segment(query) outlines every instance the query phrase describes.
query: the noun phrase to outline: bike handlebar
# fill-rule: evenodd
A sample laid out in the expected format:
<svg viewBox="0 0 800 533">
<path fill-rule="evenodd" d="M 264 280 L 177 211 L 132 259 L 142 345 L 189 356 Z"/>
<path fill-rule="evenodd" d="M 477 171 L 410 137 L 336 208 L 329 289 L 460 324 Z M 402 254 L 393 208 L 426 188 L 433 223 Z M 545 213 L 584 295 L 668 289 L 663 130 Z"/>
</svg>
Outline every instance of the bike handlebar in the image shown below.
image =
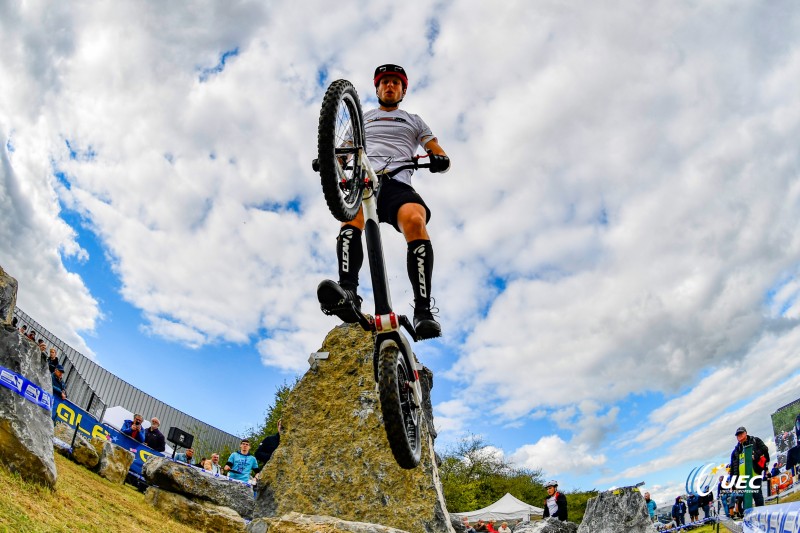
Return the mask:
<svg viewBox="0 0 800 533">
<path fill-rule="evenodd" d="M 412 160 L 404 161 L 402 162 L 408 163 L 397 168 L 387 173 L 379 174 L 381 176 L 388 177 L 390 178 L 396 175 L 403 170 L 425 168 L 430 167 L 430 163 L 423 163 L 421 164 L 418 162 L 420 158 L 427 157 L 426 155 L 421 155 L 419 156 L 415 156 Z M 312 162 L 312 169 L 315 173 L 320 171 L 319 160 L 315 158 Z"/>
</svg>

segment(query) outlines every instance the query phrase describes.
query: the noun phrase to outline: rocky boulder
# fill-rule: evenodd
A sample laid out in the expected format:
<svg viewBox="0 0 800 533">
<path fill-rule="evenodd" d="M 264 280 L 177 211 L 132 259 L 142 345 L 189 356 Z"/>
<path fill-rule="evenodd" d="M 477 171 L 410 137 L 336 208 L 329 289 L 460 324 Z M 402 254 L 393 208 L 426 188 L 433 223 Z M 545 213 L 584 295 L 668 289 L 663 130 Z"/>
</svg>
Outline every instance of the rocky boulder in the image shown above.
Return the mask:
<svg viewBox="0 0 800 533">
<path fill-rule="evenodd" d="M 519 525 L 513 529 L 513 533 L 576 533 L 578 530 L 578 525 L 567 521 L 563 522 L 556 518 L 549 517 L 543 520 L 525 523 Z"/>
<path fill-rule="evenodd" d="M 410 471 L 398 466 L 390 450 L 384 428 L 373 372 L 373 336 L 356 325 L 335 327 L 327 336 L 320 351 L 329 352 L 328 359 L 319 361 L 315 369 L 307 372 L 288 396 L 282 410 L 283 427 L 280 445 L 261 474 L 254 516 L 258 518 L 282 517 L 292 512 L 332 517 L 348 521 L 379 524 L 413 532 L 453 532 L 442 494 L 430 433 L 426 424 L 422 424 L 422 456 L 420 466 Z"/>
<path fill-rule="evenodd" d="M 79 434 L 76 435 L 72 453 L 72 457 L 75 462 L 91 470 L 95 469 L 99 465 L 102 451 L 102 443 L 104 439 L 97 437 L 93 438 L 91 442 L 83 436 Z"/>
<path fill-rule="evenodd" d="M 103 477 L 114 483 L 123 484 L 127 474 L 135 458 L 133 453 L 107 440 L 95 438 L 91 442 L 92 447 L 100 448 L 98 474 Z"/>
<path fill-rule="evenodd" d="M 16 298 L 18 285 L 17 280 L 6 273 L 0 265 L 0 326 L 9 326 L 9 328 L 14 328 L 11 326 L 14 311 L 16 304 Z"/>
<path fill-rule="evenodd" d="M 53 424 L 51 420 L 51 411 L 29 400 L 34 396 L 40 401 L 48 398 L 7 372 L 0 377 L 15 390 L 0 385 L 0 462 L 14 472 L 18 472 L 24 479 L 52 487 L 56 484 L 57 476 L 53 445 Z M 42 359 L 37 347 L 13 328 L 0 327 L 0 365 L 33 383 L 47 393 L 52 393 L 52 384 L 47 365 Z M 29 399 L 23 396 L 27 391 Z"/>
<path fill-rule="evenodd" d="M 179 522 L 196 530 L 213 533 L 245 532 L 245 522 L 236 512 L 226 506 L 220 506 L 207 502 L 194 501 L 184 496 L 149 486 L 145 493 L 145 501 L 157 509 Z"/>
<path fill-rule="evenodd" d="M 247 533 L 407 533 L 406 531 L 370 523 L 347 521 L 326 516 L 312 515 L 305 515 L 297 512 L 293 512 L 278 518 L 260 518 L 253 521 L 247 526 Z"/>
<path fill-rule="evenodd" d="M 578 529 L 578 533 L 652 533 L 653 529 L 643 496 L 636 487 L 625 487 L 599 493 L 597 497 L 589 500 L 581 525 Z"/>
<path fill-rule="evenodd" d="M 142 473 L 149 485 L 154 485 L 164 490 L 184 495 L 195 501 L 202 502 L 209 502 L 216 505 L 230 508 L 244 518 L 251 518 L 253 514 L 254 501 L 252 488 L 248 485 L 223 477 L 212 476 L 200 469 L 162 457 L 153 456 L 148 459 L 144 465 Z"/>
</svg>

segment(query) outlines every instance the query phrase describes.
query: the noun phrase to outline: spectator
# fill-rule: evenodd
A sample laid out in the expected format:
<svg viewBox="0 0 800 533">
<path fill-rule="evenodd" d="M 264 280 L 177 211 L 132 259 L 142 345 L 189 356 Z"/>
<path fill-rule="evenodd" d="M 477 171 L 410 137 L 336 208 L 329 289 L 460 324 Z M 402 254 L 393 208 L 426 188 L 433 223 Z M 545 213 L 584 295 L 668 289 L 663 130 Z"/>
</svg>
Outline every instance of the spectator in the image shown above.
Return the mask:
<svg viewBox="0 0 800 533">
<path fill-rule="evenodd" d="M 142 426 L 143 418 L 141 414 L 134 414 L 133 420 L 125 420 L 120 432 L 126 435 L 141 443 L 145 443 L 144 430 Z"/>
<path fill-rule="evenodd" d="M 175 455 L 175 460 L 181 462 L 191 465 L 195 465 L 194 452 L 193 448 L 188 448 L 185 453 L 179 453 Z"/>
<path fill-rule="evenodd" d="M 27 325 L 22 325 L 20 329 L 19 330 L 22 335 L 27 338 Z"/>
<path fill-rule="evenodd" d="M 470 525 L 469 521 L 466 517 L 463 520 L 464 533 L 476 533 L 476 530 Z"/>
<path fill-rule="evenodd" d="M 704 520 L 709 518 L 711 513 L 711 505 L 714 500 L 713 496 L 713 492 L 708 485 L 703 491 L 707 493 L 699 497 L 699 504 L 704 513 Z"/>
<path fill-rule="evenodd" d="M 493 520 L 488 520 L 486 524 L 486 529 L 487 533 L 497 533 L 496 529 L 494 527 Z"/>
<path fill-rule="evenodd" d="M 479 519 L 477 523 L 475 528 L 476 532 L 487 532 L 486 525 L 482 519 Z"/>
<path fill-rule="evenodd" d="M 497 529 L 497 533 L 511 533 L 512 530 L 508 527 L 507 522 L 503 521 L 505 522 L 502 522 L 500 527 Z"/>
<path fill-rule="evenodd" d="M 657 507 L 656 503 L 652 500 L 649 492 L 645 492 L 644 496 L 649 516 L 651 521 L 655 521 L 655 514 Z"/>
<path fill-rule="evenodd" d="M 205 457 L 202 457 L 198 463 L 197 466 L 206 471 L 211 471 L 211 468 L 210 463 L 211 463 L 210 459 L 206 459 Z"/>
<path fill-rule="evenodd" d="M 56 366 L 61 365 L 57 356 L 57 352 L 55 347 L 51 347 L 49 351 L 48 365 L 50 373 L 54 372 Z"/>
<path fill-rule="evenodd" d="M 240 451 L 231 453 L 224 467 L 224 471 L 229 472 L 229 477 L 236 480 L 244 482 L 249 482 L 251 472 L 256 473 L 260 470 L 258 466 L 258 462 L 255 457 L 249 454 L 251 444 L 248 439 L 243 439 L 240 444 Z"/>
<path fill-rule="evenodd" d="M 35 342 L 36 332 L 32 329 L 28 331 L 27 335 L 26 335 L 28 339 Z"/>
<path fill-rule="evenodd" d="M 213 453 L 210 460 L 211 464 L 211 467 L 210 471 L 214 474 L 222 474 L 222 467 L 219 462 L 219 453 Z"/>
<path fill-rule="evenodd" d="M 557 491 L 558 486 L 556 480 L 550 480 L 545 486 L 548 496 L 545 501 L 543 514 L 543 518 L 552 517 L 557 518 L 561 521 L 567 521 L 568 516 L 567 505 L 567 501 L 565 496 Z"/>
<path fill-rule="evenodd" d="M 736 431 L 737 444 L 733 450 L 731 456 L 731 473 L 734 478 L 738 477 L 739 469 L 739 455 L 746 446 L 752 446 L 753 482 L 753 502 L 756 507 L 764 505 L 763 494 L 761 490 L 761 475 L 770 459 L 768 448 L 760 438 L 753 436 L 749 436 L 745 427 L 741 426 Z"/>
<path fill-rule="evenodd" d="M 64 370 L 63 366 L 57 365 L 51 377 L 53 391 L 53 395 L 58 398 L 62 400 L 67 400 L 67 393 L 65 385 L 62 378 Z"/>
<path fill-rule="evenodd" d="M 699 509 L 700 505 L 699 498 L 697 494 L 690 494 L 688 498 L 686 503 L 688 508 L 688 512 L 690 517 L 690 522 L 695 522 L 699 520 Z"/>
<path fill-rule="evenodd" d="M 151 426 L 144 431 L 144 441 L 146 445 L 156 451 L 164 452 L 166 448 L 166 441 L 163 433 L 159 430 L 160 422 L 155 416 L 151 420 Z"/>
<path fill-rule="evenodd" d="M 254 455 L 257 460 L 264 464 L 268 462 L 280 443 L 281 421 L 279 419 L 277 426 L 278 433 L 267 437 L 260 443 Z"/>
<path fill-rule="evenodd" d="M 677 496 L 675 502 L 672 508 L 672 516 L 678 526 L 682 526 L 685 525 L 686 504 L 682 501 L 681 496 Z"/>
<path fill-rule="evenodd" d="M 12 327 L 16 329 L 17 327 L 18 322 L 18 318 L 17 317 L 13 317 L 12 320 Z"/>
<path fill-rule="evenodd" d="M 724 515 L 729 518 L 730 516 L 728 502 L 728 498 L 729 490 L 722 487 L 725 476 L 720 476 L 718 481 L 717 490 L 717 499 L 721 503 L 723 507 Z"/>
</svg>

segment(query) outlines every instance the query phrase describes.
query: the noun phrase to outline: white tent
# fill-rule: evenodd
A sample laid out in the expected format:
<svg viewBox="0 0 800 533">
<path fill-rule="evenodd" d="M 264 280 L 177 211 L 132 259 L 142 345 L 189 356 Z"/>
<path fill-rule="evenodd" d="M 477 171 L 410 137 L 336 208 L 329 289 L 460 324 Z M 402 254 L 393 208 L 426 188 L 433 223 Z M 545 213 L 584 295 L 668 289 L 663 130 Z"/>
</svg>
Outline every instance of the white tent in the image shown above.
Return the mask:
<svg viewBox="0 0 800 533">
<path fill-rule="evenodd" d="M 490 520 L 497 521 L 522 519 L 529 520 L 531 515 L 542 516 L 543 512 L 543 508 L 539 508 L 525 503 L 507 492 L 502 498 L 485 508 L 473 511 L 460 513 L 449 513 L 459 518 L 467 518 L 471 522 L 479 520 L 489 521 Z"/>
</svg>

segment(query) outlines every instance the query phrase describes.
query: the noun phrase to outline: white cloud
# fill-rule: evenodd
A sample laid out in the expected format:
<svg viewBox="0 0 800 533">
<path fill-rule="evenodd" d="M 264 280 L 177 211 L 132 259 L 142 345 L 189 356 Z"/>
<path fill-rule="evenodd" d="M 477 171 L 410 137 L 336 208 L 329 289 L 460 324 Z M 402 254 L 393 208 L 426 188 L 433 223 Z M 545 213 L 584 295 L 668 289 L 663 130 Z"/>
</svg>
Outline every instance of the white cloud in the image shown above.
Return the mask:
<svg viewBox="0 0 800 533">
<path fill-rule="evenodd" d="M 579 473 L 588 469 L 595 469 L 602 466 L 606 463 L 606 455 L 596 453 L 598 452 L 587 444 L 578 444 L 565 442 L 562 438 L 556 435 L 549 435 L 541 438 L 535 443 L 522 446 L 509 455 L 510 460 L 516 464 L 529 469 L 541 469 L 547 478 L 565 473 Z"/>
</svg>

